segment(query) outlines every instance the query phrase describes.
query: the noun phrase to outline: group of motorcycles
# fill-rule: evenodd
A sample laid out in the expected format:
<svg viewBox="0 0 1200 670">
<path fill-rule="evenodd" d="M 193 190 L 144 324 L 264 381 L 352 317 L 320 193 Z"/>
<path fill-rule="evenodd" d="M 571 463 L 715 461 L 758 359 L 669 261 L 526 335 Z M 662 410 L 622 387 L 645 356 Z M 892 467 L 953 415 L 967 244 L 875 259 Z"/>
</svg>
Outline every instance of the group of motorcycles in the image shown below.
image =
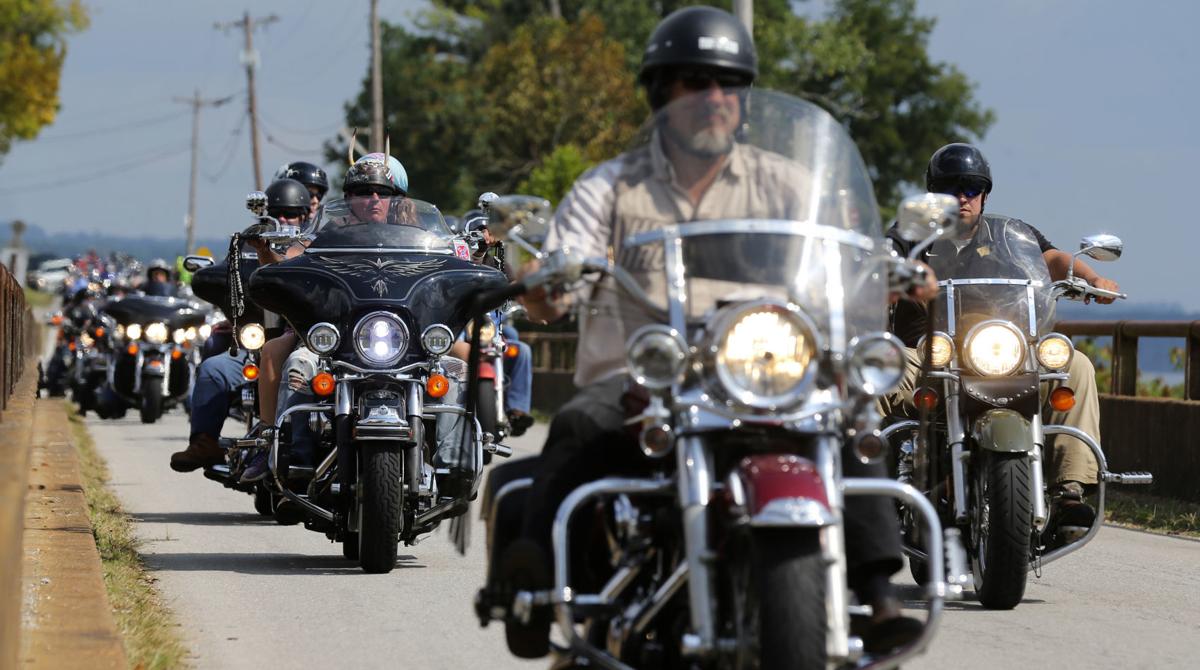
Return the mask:
<svg viewBox="0 0 1200 670">
<path fill-rule="evenodd" d="M 540 270 L 520 281 L 470 259 L 468 233 L 452 228 L 434 205 L 402 196 L 388 198 L 368 217 L 350 200 L 328 200 L 304 231 L 266 216 L 261 193 L 247 199 L 256 222 L 233 238 L 226 258 L 187 257 L 194 292 L 231 321 L 229 351 L 242 359 L 246 384 L 230 397 L 230 413 L 246 420 L 242 437 L 222 440 L 227 462 L 206 469 L 206 477 L 254 495 L 258 511 L 326 535 L 367 572 L 388 572 L 395 566 L 398 542 L 413 544 L 449 519 L 455 540 L 465 545 L 470 503 L 479 498 L 487 524 L 488 580 L 475 602 L 480 622 L 503 621 L 515 651 L 525 626 L 550 612 L 559 656 L 574 667 L 895 668 L 929 645 L 945 603 L 973 584 L 985 607 L 1010 608 L 1020 602 L 1027 574 L 1089 542 L 1101 524 L 1062 544 L 1045 535 L 1053 520 L 1041 468 L 1048 435 L 1083 439 L 1099 461 L 1098 514 L 1103 515 L 1105 483 L 1148 483 L 1148 473 L 1110 473 L 1095 439 L 1065 426 L 1042 425 L 1043 406 L 1066 404 L 1070 340 L 1051 332 L 1054 300 L 1102 295 L 1076 278 L 1050 283 L 1036 245 L 1017 238 L 992 247 L 1013 255 L 1003 277 L 934 266 L 941 285 L 914 399 L 894 416 L 883 417 L 879 401 L 897 387 L 905 371 L 905 350 L 886 328 L 887 293 L 918 281 L 917 253 L 963 234 L 956 199 L 935 194 L 907 199 L 899 209 L 898 230 L 918 246 L 909 259 L 888 253 L 866 169 L 844 129 L 817 106 L 776 92 L 752 91 L 743 106 L 754 117 L 742 142 L 806 168 L 811 183 L 793 204 L 748 203 L 744 214 L 629 233 L 616 256 L 585 258 L 569 249 L 541 253 L 549 219 L 546 201 L 524 196 L 502 196 L 488 205 L 490 233 L 540 260 Z M 485 490 L 483 472 L 492 456 L 506 456 L 502 360 L 509 350 L 493 313 L 530 288 L 571 289 L 584 277 L 598 278 L 616 296 L 609 306 L 638 402 L 627 422 L 644 456 L 638 473 L 601 478 L 576 488 L 557 509 L 552 530 L 553 578 L 547 589 L 514 591 L 494 578 L 504 549 L 520 534 L 520 514 L 533 479 L 524 476 Z M 184 400 L 214 318 L 193 300 L 129 297 L 63 316 L 60 357 L 79 408 L 112 417 L 135 405 L 147 423 Z M 868 654 L 851 623 L 870 612 L 848 593 L 845 502 L 852 495 L 894 498 L 926 614 L 923 634 L 898 650 Z M 272 331 L 271 314 L 283 319 L 318 362 L 304 402 L 289 403 L 274 426 L 255 422 L 258 394 L 259 353 Z M 296 258 L 260 267 L 245 243 L 255 238 L 280 247 L 308 244 Z M 846 477 L 845 453 L 865 463 L 891 459 L 898 479 Z M 1086 238 L 1079 253 L 1101 261 L 1119 257 L 1122 243 L 1111 235 Z M 265 450 L 271 475 L 256 483 L 240 482 L 248 462 Z M 447 355 L 464 330 L 473 346 L 468 363 Z M 100 386 L 120 402 L 104 408 L 92 393 Z M 305 440 L 312 462 L 296 457 Z"/>
</svg>

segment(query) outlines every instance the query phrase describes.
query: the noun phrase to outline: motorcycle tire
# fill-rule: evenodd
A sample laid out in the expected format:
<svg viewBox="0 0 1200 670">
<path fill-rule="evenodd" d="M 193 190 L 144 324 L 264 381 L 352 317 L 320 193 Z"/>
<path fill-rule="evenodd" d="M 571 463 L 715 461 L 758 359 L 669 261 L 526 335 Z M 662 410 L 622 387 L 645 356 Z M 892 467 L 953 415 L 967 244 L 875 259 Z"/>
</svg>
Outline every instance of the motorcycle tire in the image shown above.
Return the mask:
<svg viewBox="0 0 1200 670">
<path fill-rule="evenodd" d="M 274 503 L 273 496 L 268 488 L 260 483 L 255 487 L 254 496 L 254 507 L 257 513 L 266 517 L 274 517 Z"/>
<path fill-rule="evenodd" d="M 144 424 L 152 424 L 160 418 L 163 412 L 162 407 L 163 403 L 162 392 L 162 379 L 157 377 L 148 377 L 143 379 L 141 390 L 140 420 Z"/>
<path fill-rule="evenodd" d="M 1024 453 L 1002 453 L 983 451 L 974 479 L 973 510 L 976 515 L 987 506 L 987 518 L 975 523 L 973 570 L 976 590 L 980 603 L 987 609 L 1002 610 L 1011 609 L 1020 603 L 1025 591 L 1030 563 L 1030 547 L 1033 530 L 1033 508 L 1031 466 L 1029 458 Z"/>
<path fill-rule="evenodd" d="M 496 406 L 495 380 L 491 379 L 480 379 L 478 387 L 479 396 L 476 405 L 476 417 L 482 432 L 491 434 L 496 437 L 499 419 Z M 484 452 L 483 456 L 485 465 L 491 462 L 492 453 Z"/>
<path fill-rule="evenodd" d="M 760 670 L 824 669 L 827 665 L 826 650 L 827 625 L 826 602 L 826 570 L 818 532 L 814 529 L 758 529 L 753 532 L 751 585 L 756 591 L 751 597 L 757 604 L 759 652 L 758 658 Z"/>
<path fill-rule="evenodd" d="M 393 570 L 397 559 L 399 535 L 402 528 L 402 483 L 403 479 L 402 452 L 400 444 L 374 443 L 361 445 L 361 467 L 359 479 L 361 487 L 359 522 L 359 561 L 364 572 L 375 574 L 387 573 Z"/>
</svg>

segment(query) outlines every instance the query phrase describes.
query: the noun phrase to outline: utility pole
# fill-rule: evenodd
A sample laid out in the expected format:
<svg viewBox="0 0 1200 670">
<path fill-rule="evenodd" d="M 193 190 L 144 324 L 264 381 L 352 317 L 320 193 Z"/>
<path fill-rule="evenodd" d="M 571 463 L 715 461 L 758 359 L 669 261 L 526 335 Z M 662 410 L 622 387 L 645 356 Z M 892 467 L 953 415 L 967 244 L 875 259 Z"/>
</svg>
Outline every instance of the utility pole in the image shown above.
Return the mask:
<svg viewBox="0 0 1200 670">
<path fill-rule="evenodd" d="M 375 152 L 385 152 L 382 90 L 381 55 L 381 32 L 378 14 L 378 0 L 370 0 L 370 22 L 372 57 L 371 81 L 372 101 L 372 121 L 370 142 Z"/>
<path fill-rule="evenodd" d="M 734 0 L 733 4 L 735 16 L 743 23 L 749 33 L 753 36 L 753 0 Z"/>
<path fill-rule="evenodd" d="M 195 215 L 196 189 L 198 166 L 198 144 L 200 111 L 203 106 L 218 107 L 232 100 L 233 96 L 228 96 L 218 99 L 205 100 L 201 98 L 198 88 L 192 98 L 185 98 L 175 97 L 173 101 L 192 105 L 193 115 L 191 149 L 191 170 L 189 191 L 188 210 L 185 223 L 186 229 L 186 240 L 185 255 L 192 253 L 195 240 Z"/>
<path fill-rule="evenodd" d="M 245 36 L 245 44 L 241 59 L 246 68 L 247 75 L 248 111 L 250 123 L 250 134 L 253 166 L 256 190 L 262 190 L 263 186 L 260 163 L 260 154 L 258 141 L 256 97 L 255 90 L 255 72 L 258 62 L 258 55 L 253 46 L 252 34 L 255 27 L 262 27 L 279 20 L 278 16 L 273 14 L 259 19 L 253 19 L 247 10 L 241 20 L 214 24 L 214 28 L 227 32 L 233 28 L 242 28 Z"/>
<path fill-rule="evenodd" d="M 548 0 L 548 7 L 550 16 L 555 19 L 562 19 L 562 14 L 560 2 L 559 0 Z"/>
</svg>

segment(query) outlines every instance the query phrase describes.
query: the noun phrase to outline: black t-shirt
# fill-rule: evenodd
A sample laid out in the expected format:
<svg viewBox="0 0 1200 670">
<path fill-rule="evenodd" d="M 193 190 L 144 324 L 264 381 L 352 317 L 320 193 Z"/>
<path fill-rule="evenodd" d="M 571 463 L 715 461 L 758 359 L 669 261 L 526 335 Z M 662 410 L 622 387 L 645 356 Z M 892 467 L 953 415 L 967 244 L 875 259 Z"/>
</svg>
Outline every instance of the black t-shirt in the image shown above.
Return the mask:
<svg viewBox="0 0 1200 670">
<path fill-rule="evenodd" d="M 909 347 L 915 347 L 919 339 L 926 334 L 928 314 L 927 306 L 909 300 L 901 299 L 891 309 L 890 330 Z M 985 218 L 994 221 L 1010 220 L 1028 228 L 1033 235 L 1042 253 L 1056 248 L 1039 230 L 1023 221 L 1002 215 L 984 213 Z M 894 223 L 885 234 L 899 254 L 906 257 L 917 244 L 901 239 Z M 928 263 L 928 249 L 919 259 Z"/>
</svg>

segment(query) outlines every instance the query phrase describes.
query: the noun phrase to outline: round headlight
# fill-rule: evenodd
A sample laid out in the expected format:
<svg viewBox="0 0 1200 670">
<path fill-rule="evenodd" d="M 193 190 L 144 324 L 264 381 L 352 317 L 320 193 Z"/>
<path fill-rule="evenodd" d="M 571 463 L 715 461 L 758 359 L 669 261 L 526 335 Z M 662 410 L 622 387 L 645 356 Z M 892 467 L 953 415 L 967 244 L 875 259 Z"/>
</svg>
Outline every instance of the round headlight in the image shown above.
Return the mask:
<svg viewBox="0 0 1200 670">
<path fill-rule="evenodd" d="M 87 333 L 85 332 L 80 334 L 80 340 L 85 347 L 92 347 L 96 341 Z"/>
<path fill-rule="evenodd" d="M 953 340 L 946 334 L 940 331 L 933 333 L 931 345 L 931 366 L 936 368 L 945 367 L 951 362 L 954 352 L 954 347 Z M 925 340 L 923 336 L 917 346 L 917 351 L 919 355 L 924 356 L 925 348 Z"/>
<path fill-rule="evenodd" d="M 124 325 L 118 324 L 116 327 L 116 332 L 117 336 L 123 338 L 126 334 L 126 329 Z"/>
<path fill-rule="evenodd" d="M 331 324 L 322 322 L 315 325 L 307 332 L 307 340 L 310 350 L 319 355 L 327 355 L 335 350 L 340 342 L 340 335 L 336 327 Z"/>
<path fill-rule="evenodd" d="M 355 347 L 360 356 L 365 360 L 376 365 L 390 365 L 402 357 L 407 347 L 409 337 L 407 327 L 393 314 L 386 312 L 375 312 L 362 318 L 355 328 Z"/>
<path fill-rule="evenodd" d="M 809 372 L 816 348 L 813 330 L 801 315 L 782 306 L 771 304 L 756 304 L 732 313 L 724 320 L 727 325 L 717 331 L 716 372 L 727 392 L 737 401 L 754 408 L 768 409 L 796 403 L 799 395 L 814 377 Z"/>
<path fill-rule="evenodd" d="M 878 333 L 855 338 L 850 342 L 849 367 L 849 380 L 852 387 L 865 394 L 873 396 L 881 396 L 896 388 L 903 377 L 906 363 L 903 346 L 896 337 L 888 333 Z"/>
<path fill-rule="evenodd" d="M 126 327 L 125 332 L 130 340 L 135 340 L 140 339 L 142 332 L 142 328 L 139 324 L 131 324 Z"/>
<path fill-rule="evenodd" d="M 193 326 L 186 329 L 185 334 L 185 339 L 189 341 L 194 341 L 198 334 L 196 327 Z"/>
<path fill-rule="evenodd" d="M 198 330 L 198 334 L 201 339 L 206 340 L 211 336 L 212 327 L 207 323 L 200 326 Z"/>
<path fill-rule="evenodd" d="M 183 329 L 176 329 L 172 334 L 172 338 L 175 344 L 182 344 L 186 339 L 186 331 Z"/>
<path fill-rule="evenodd" d="M 1069 366 L 1074 350 L 1073 345 L 1068 338 L 1060 334 L 1052 333 L 1042 338 L 1037 347 L 1037 358 L 1042 365 L 1051 370 L 1061 370 Z"/>
<path fill-rule="evenodd" d="M 145 339 L 150 343 L 161 344 L 166 342 L 169 335 L 169 331 L 166 324 L 159 322 L 149 324 L 145 327 L 144 332 Z"/>
<path fill-rule="evenodd" d="M 1002 376 L 1010 374 L 1018 369 L 1024 360 L 1026 342 L 1019 332 L 1008 322 L 990 321 L 975 326 L 968 335 L 965 342 L 964 350 L 971 367 L 979 374 L 986 376 Z"/>
<path fill-rule="evenodd" d="M 265 331 L 262 325 L 255 323 L 249 323 L 240 328 L 238 335 L 238 340 L 241 346 L 250 351 L 254 351 L 259 349 L 264 345 L 266 337 Z"/>
<path fill-rule="evenodd" d="M 663 325 L 652 325 L 641 328 L 633 334 L 627 345 L 627 362 L 630 373 L 637 383 L 647 388 L 656 390 L 668 388 L 682 377 L 687 364 L 687 345 L 675 330 Z"/>
<path fill-rule="evenodd" d="M 426 328 L 423 332 L 421 338 L 422 345 L 427 352 L 434 355 L 442 355 L 449 351 L 455 340 L 453 333 L 447 326 L 440 324 L 435 324 Z"/>
</svg>

